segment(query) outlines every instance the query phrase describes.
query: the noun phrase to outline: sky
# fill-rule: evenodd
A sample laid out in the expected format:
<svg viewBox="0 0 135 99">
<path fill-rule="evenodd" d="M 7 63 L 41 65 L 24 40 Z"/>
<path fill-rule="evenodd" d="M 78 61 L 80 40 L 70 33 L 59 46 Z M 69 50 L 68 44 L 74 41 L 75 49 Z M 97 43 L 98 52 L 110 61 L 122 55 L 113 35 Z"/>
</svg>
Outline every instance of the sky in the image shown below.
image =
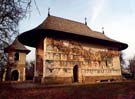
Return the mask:
<svg viewBox="0 0 135 99">
<path fill-rule="evenodd" d="M 32 4 L 30 14 L 20 22 L 19 27 L 19 32 L 22 33 L 26 31 L 34 28 L 40 24 L 46 19 L 48 12 L 48 8 L 50 8 L 50 14 L 54 16 L 62 17 L 68 19 L 76 21 L 83 23 L 85 22 L 85 16 L 87 19 L 87 24 L 92 30 L 102 32 L 102 27 L 104 27 L 104 29 L 105 35 L 111 38 L 128 44 L 129 47 L 125 50 L 121 51 L 124 52 L 124 58 L 127 59 L 132 58 L 135 54 L 135 35 L 134 37 L 135 29 L 135 0 L 36 0 L 36 5 L 33 1 Z M 27 47 L 31 50 L 31 53 L 28 54 L 27 59 L 28 60 L 30 61 L 35 59 L 35 53 L 34 48 Z M 36 6 L 37 5 L 39 12 L 36 7 Z"/>
</svg>

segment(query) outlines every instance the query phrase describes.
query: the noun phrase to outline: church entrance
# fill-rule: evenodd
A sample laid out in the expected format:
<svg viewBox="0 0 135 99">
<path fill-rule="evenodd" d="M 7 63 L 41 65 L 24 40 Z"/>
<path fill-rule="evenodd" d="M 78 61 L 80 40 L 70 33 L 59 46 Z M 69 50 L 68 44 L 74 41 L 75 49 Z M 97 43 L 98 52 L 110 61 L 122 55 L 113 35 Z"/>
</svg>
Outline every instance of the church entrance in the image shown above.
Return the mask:
<svg viewBox="0 0 135 99">
<path fill-rule="evenodd" d="M 75 65 L 73 68 L 73 82 L 78 82 L 78 65 Z"/>
<path fill-rule="evenodd" d="M 17 70 L 14 70 L 11 75 L 11 80 L 16 81 L 18 80 L 19 74 Z"/>
</svg>

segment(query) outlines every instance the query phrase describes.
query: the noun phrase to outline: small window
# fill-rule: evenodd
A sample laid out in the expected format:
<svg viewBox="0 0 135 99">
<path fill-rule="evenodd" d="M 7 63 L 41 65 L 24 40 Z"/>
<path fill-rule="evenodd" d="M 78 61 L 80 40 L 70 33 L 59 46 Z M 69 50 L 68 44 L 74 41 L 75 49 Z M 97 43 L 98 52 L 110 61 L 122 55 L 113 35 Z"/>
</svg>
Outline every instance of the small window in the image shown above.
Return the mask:
<svg viewBox="0 0 135 99">
<path fill-rule="evenodd" d="M 112 58 L 107 58 L 106 62 L 106 66 L 107 66 L 111 67 L 112 65 Z"/>
<path fill-rule="evenodd" d="M 19 52 L 16 52 L 14 56 L 14 60 L 17 61 L 19 60 Z"/>
</svg>

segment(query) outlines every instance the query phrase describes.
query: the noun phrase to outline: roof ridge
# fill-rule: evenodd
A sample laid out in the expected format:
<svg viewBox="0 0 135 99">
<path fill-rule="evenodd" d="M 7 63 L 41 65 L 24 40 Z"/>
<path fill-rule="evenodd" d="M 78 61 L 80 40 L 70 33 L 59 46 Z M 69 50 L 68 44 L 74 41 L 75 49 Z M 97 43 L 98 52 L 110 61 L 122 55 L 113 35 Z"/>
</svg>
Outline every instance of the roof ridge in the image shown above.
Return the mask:
<svg viewBox="0 0 135 99">
<path fill-rule="evenodd" d="M 71 20 L 70 19 L 61 17 L 51 15 L 47 17 L 53 17 L 62 19 L 74 22 L 79 23 L 85 25 L 85 24 L 77 21 Z"/>
<path fill-rule="evenodd" d="M 55 16 L 51 15 L 49 16 L 45 19 L 45 20 L 50 17 L 53 17 L 65 20 L 76 23 L 78 24 L 78 23 L 85 26 L 91 30 L 93 30 L 89 27 L 87 26 L 89 25 L 84 25 L 86 24 L 79 21 L 76 21 L 66 18 Z M 43 21 L 43 23 L 44 23 L 44 22 Z"/>
</svg>

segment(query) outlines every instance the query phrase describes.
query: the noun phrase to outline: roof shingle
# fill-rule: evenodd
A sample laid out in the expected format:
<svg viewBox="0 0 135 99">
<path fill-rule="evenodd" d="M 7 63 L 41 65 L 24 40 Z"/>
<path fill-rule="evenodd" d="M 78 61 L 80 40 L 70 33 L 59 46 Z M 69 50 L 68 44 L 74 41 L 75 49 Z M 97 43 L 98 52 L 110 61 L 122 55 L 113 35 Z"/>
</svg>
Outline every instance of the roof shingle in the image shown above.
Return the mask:
<svg viewBox="0 0 135 99">
<path fill-rule="evenodd" d="M 9 46 L 4 49 L 5 52 L 16 51 L 22 51 L 28 53 L 31 51 L 29 50 L 22 44 L 18 41 L 18 38 L 16 38 L 14 42 Z"/>
<path fill-rule="evenodd" d="M 74 34 L 86 36 L 95 38 L 102 39 L 110 41 L 117 41 L 115 40 L 114 40 L 108 37 L 102 33 L 95 31 L 91 30 L 88 26 L 83 23 L 78 22 L 62 18 L 61 18 L 54 16 L 49 16 L 43 23 L 39 25 L 36 29 L 47 29 L 60 31 L 65 32 L 72 33 Z"/>
</svg>

